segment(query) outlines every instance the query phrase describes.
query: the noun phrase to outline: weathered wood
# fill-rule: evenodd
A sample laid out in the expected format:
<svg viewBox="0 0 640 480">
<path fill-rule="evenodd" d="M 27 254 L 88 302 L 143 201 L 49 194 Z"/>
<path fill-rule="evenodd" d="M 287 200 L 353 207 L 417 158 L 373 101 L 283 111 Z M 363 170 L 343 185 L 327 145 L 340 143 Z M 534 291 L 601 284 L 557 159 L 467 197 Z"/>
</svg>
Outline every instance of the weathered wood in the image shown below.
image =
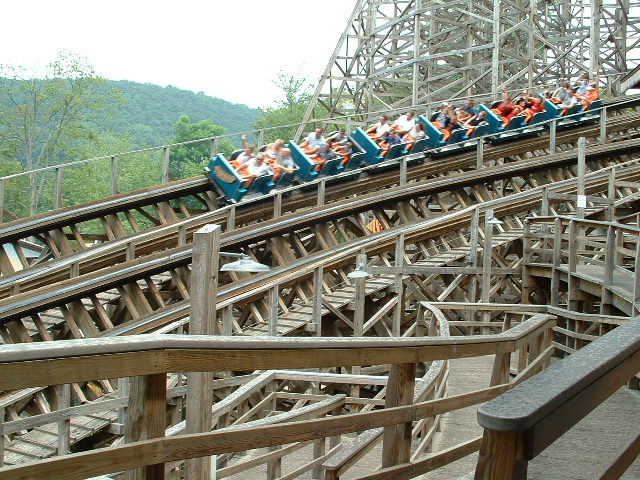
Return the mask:
<svg viewBox="0 0 640 480">
<path fill-rule="evenodd" d="M 164 437 L 166 417 L 166 374 L 158 374 L 132 378 L 125 427 L 125 442 L 131 443 L 160 437 Z M 158 480 L 164 478 L 164 463 L 160 461 L 154 464 L 148 463 L 139 463 L 147 468 L 140 467 L 127 470 L 126 475 L 129 480 Z"/>
<path fill-rule="evenodd" d="M 392 364 L 387 387 L 385 401 L 385 407 L 389 408 L 411 404 L 413 401 L 413 395 L 415 383 L 416 363 Z M 408 462 L 410 458 L 411 448 L 411 436 L 412 422 L 407 422 L 402 424 L 385 427 L 383 435 L 383 443 L 382 466 L 384 468 Z"/>
<path fill-rule="evenodd" d="M 193 266 L 191 278 L 191 288 L 190 335 L 209 335 L 221 333 L 216 317 L 216 308 L 220 235 L 221 229 L 219 225 L 206 225 L 193 234 Z M 211 430 L 212 416 L 212 373 L 205 371 L 188 374 L 186 402 L 186 433 L 192 433 L 205 432 Z M 185 478 L 189 480 L 197 480 L 211 477 L 211 460 L 207 457 L 188 460 L 185 464 Z"/>
<path fill-rule="evenodd" d="M 500 479 L 521 480 L 526 480 L 527 468 L 527 462 L 524 457 L 523 450 L 523 434 L 516 432 L 502 432 L 485 429 L 479 452 L 479 457 L 474 478 L 476 480 L 496 480 Z"/>
</svg>

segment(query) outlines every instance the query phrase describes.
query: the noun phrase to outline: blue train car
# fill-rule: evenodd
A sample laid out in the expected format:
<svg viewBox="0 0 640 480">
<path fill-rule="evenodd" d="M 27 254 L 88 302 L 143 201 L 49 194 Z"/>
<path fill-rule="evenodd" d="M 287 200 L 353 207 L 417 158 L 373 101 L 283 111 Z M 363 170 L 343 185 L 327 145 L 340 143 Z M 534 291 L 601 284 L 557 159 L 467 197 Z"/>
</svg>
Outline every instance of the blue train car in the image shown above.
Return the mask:
<svg viewBox="0 0 640 480">
<path fill-rule="evenodd" d="M 354 140 L 365 153 L 364 159 L 367 164 L 374 165 L 383 161 L 385 157 L 382 154 L 382 150 L 379 145 L 372 140 L 361 128 L 357 128 L 352 134 Z"/>
<path fill-rule="evenodd" d="M 211 158 L 209 164 L 205 169 L 207 175 L 223 194 L 228 199 L 237 202 L 241 200 L 246 194 L 253 193 L 266 194 L 276 185 L 273 181 L 273 173 L 252 178 L 246 179 L 239 175 L 226 159 L 222 153 L 216 156 Z"/>
</svg>

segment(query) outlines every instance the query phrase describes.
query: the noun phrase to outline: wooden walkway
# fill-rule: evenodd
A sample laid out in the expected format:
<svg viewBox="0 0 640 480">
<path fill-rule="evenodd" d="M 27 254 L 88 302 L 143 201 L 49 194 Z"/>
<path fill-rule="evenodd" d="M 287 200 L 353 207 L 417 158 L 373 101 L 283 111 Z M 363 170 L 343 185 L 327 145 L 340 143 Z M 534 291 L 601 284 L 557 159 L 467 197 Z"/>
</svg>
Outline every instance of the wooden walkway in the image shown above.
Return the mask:
<svg viewBox="0 0 640 480">
<path fill-rule="evenodd" d="M 313 321 L 313 305 L 311 301 L 306 304 L 294 306 L 285 314 L 279 316 L 277 326 L 278 336 L 290 335 L 296 331 L 302 329 Z M 415 263 L 410 265 L 435 267 L 446 266 L 464 259 L 470 255 L 470 246 L 453 247 L 446 251 L 438 253 L 424 260 Z M 356 288 L 352 285 L 346 285 L 323 296 L 323 302 L 329 303 L 334 310 L 338 310 L 353 302 Z M 365 290 L 367 295 L 383 290 L 393 285 L 395 280 L 394 275 L 378 275 L 367 279 Z M 492 249 L 501 246 L 523 237 L 523 229 L 513 229 L 509 231 L 492 235 Z M 268 336 L 268 323 L 262 323 L 243 329 L 242 335 Z M 322 317 L 332 312 L 329 308 L 322 307 L 321 312 Z"/>
</svg>

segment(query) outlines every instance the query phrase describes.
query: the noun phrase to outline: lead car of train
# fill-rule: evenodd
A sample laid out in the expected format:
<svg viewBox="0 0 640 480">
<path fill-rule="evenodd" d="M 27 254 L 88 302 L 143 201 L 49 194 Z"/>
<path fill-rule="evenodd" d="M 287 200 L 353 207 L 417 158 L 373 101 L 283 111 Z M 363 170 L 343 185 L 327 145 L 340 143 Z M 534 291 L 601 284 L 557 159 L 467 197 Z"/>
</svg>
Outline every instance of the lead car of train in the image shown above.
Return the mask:
<svg viewBox="0 0 640 480">
<path fill-rule="evenodd" d="M 426 137 L 413 143 L 402 143 L 393 145 L 386 152 L 359 127 L 348 136 L 353 145 L 353 153 L 345 163 L 342 158 L 326 162 L 320 167 L 293 141 L 286 145 L 291 149 L 292 157 L 297 167 L 295 173 L 269 174 L 247 179 L 242 177 L 222 154 L 212 157 L 205 171 L 215 188 L 222 197 L 231 202 L 239 202 L 247 195 L 265 195 L 275 188 L 287 187 L 294 183 L 310 182 L 320 177 L 329 177 L 365 166 L 376 165 L 384 161 L 388 165 L 409 154 L 423 153 L 419 157 L 443 155 L 465 149 L 476 148 L 478 141 L 486 140 L 493 142 L 533 135 L 540 135 L 554 118 L 558 126 L 569 126 L 592 122 L 600 116 L 602 100 L 593 101 L 586 107 L 579 103 L 563 112 L 559 106 L 546 99 L 543 110 L 536 113 L 527 121 L 524 115 L 517 115 L 507 122 L 486 105 L 479 105 L 479 111 L 486 111 L 485 123 L 470 131 L 466 129 L 453 130 L 445 142 L 445 134 L 431 121 L 422 115 L 418 119 L 424 126 Z"/>
</svg>

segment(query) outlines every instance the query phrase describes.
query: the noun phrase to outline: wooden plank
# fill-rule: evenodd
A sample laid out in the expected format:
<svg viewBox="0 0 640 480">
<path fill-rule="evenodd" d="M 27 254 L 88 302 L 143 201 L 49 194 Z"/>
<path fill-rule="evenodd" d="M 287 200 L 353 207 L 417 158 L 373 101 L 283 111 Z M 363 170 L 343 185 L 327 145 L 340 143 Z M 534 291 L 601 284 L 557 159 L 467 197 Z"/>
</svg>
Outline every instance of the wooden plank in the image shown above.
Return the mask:
<svg viewBox="0 0 640 480">
<path fill-rule="evenodd" d="M 404 364 L 393 364 L 390 371 L 385 400 L 385 407 L 389 408 L 411 404 L 413 401 L 413 396 L 415 383 L 416 363 L 406 363 Z M 383 442 L 382 467 L 384 468 L 408 462 L 410 458 L 411 448 L 411 434 L 412 422 L 405 422 L 407 423 L 385 427 L 383 435 Z"/>
</svg>

